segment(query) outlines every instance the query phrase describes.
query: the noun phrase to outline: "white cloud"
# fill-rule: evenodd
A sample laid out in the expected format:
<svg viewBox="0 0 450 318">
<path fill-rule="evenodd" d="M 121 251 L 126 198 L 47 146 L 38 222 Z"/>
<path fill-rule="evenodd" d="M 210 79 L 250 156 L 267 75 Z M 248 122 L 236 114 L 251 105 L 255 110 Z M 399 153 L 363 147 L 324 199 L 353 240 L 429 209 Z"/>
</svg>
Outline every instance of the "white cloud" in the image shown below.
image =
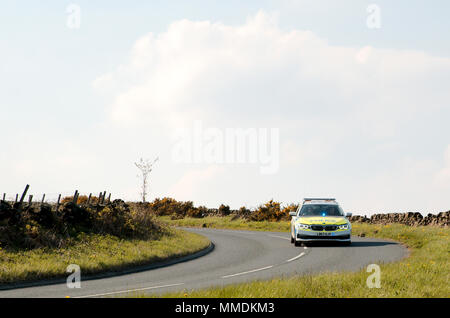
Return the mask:
<svg viewBox="0 0 450 318">
<path fill-rule="evenodd" d="M 171 127 L 178 126 L 186 121 L 200 118 L 217 122 L 231 121 L 248 122 L 254 119 L 269 121 L 274 116 L 292 119 L 322 117 L 353 114 L 353 119 L 363 124 L 365 133 L 378 135 L 394 135 L 396 126 L 418 108 L 425 97 L 432 87 L 423 86 L 423 77 L 436 72 L 449 72 L 450 60 L 430 57 L 420 52 L 378 49 L 367 46 L 357 48 L 333 46 L 309 31 L 282 31 L 277 26 L 275 18 L 261 11 L 240 26 L 229 26 L 219 23 L 183 20 L 172 23 L 166 32 L 156 35 L 151 33 L 138 40 L 133 47 L 129 61 L 114 72 L 101 76 L 94 81 L 94 87 L 103 91 L 109 88 L 113 97 L 109 113 L 114 121 L 124 123 L 163 121 Z M 418 89 L 413 91 L 407 83 L 411 83 Z M 350 121 L 344 124 L 360 128 Z"/>
<path fill-rule="evenodd" d="M 319 160 L 332 152 L 333 148 L 331 144 L 325 140 L 315 139 L 305 141 L 300 147 L 294 140 L 288 140 L 283 143 L 281 147 L 281 159 L 283 164 L 296 166 L 301 165 L 309 161 Z"/>
<path fill-rule="evenodd" d="M 444 185 L 450 186 L 450 145 L 448 145 L 444 155 L 444 167 L 438 171 L 438 172 L 436 176 L 436 181 L 442 186 L 446 186 Z"/>
<path fill-rule="evenodd" d="M 368 46 L 365 46 L 358 51 L 355 57 L 358 63 L 363 64 L 365 64 L 368 60 L 370 57 L 372 51 L 372 47 Z"/>
<path fill-rule="evenodd" d="M 208 188 L 208 184 L 212 182 L 214 178 L 218 178 L 226 170 L 222 167 L 213 165 L 211 165 L 203 169 L 191 169 L 185 172 L 185 173 L 169 190 L 169 195 L 178 199 L 188 201 L 192 201 L 194 197 L 199 191 L 203 191 Z"/>
<path fill-rule="evenodd" d="M 382 49 L 367 45 L 352 47 L 332 45 L 311 31 L 296 30 L 284 31 L 278 27 L 276 16 L 260 12 L 241 25 L 232 26 L 214 22 L 181 20 L 171 24 L 165 32 L 158 34 L 151 33 L 137 40 L 131 51 L 129 59 L 112 72 L 98 77 L 92 85 L 110 100 L 107 109 L 111 122 L 121 129 L 133 130 L 137 127 L 148 127 L 149 133 L 132 142 L 152 144 L 152 150 L 158 147 L 170 147 L 170 133 L 181 126 L 189 128 L 194 120 L 202 120 L 207 127 L 227 127 L 248 128 L 253 127 L 280 128 L 282 163 L 280 174 L 271 177 L 280 187 L 271 190 L 290 195 L 293 202 L 300 191 L 296 189 L 298 181 L 289 174 L 300 174 L 306 190 L 315 192 L 340 193 L 354 210 L 380 202 L 376 194 L 405 187 L 411 189 L 389 197 L 382 205 L 398 209 L 411 203 L 418 207 L 435 208 L 445 205 L 441 188 L 435 188 L 429 174 L 436 173 L 438 158 L 416 151 L 421 147 L 433 145 L 434 149 L 442 147 L 441 129 L 435 122 L 450 114 L 448 103 L 450 99 L 450 59 L 434 57 L 422 52 L 407 50 Z M 170 192 L 188 199 L 194 190 L 216 182 L 223 175 L 233 175 L 227 189 L 236 192 L 230 205 L 246 201 L 256 202 L 259 193 L 270 189 L 254 175 L 252 190 L 247 193 L 237 186 L 233 187 L 242 176 L 227 167 L 227 173 L 220 174 L 218 169 L 204 166 L 189 172 L 171 188 Z M 437 190 L 433 195 L 436 201 L 424 205 L 416 195 L 428 187 Z M 398 170 L 408 160 L 414 162 L 407 165 L 426 172 L 412 178 L 407 176 L 415 169 Z M 214 193 L 205 198 L 196 197 L 196 201 L 219 200 L 221 193 Z M 430 143 L 422 141 L 429 134 L 434 140 Z M 426 162 L 426 168 L 415 163 Z M 445 167 L 441 175 L 449 173 Z"/>
</svg>

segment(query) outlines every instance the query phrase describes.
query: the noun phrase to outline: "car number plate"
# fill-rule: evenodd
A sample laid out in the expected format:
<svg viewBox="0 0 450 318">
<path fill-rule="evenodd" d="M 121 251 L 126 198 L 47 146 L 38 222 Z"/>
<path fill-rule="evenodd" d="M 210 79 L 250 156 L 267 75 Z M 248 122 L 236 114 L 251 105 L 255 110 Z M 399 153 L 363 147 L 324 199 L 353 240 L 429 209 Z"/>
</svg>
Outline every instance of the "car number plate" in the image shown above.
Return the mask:
<svg viewBox="0 0 450 318">
<path fill-rule="evenodd" d="M 332 233 L 323 232 L 319 232 L 318 234 L 317 232 L 317 236 L 331 236 Z"/>
</svg>

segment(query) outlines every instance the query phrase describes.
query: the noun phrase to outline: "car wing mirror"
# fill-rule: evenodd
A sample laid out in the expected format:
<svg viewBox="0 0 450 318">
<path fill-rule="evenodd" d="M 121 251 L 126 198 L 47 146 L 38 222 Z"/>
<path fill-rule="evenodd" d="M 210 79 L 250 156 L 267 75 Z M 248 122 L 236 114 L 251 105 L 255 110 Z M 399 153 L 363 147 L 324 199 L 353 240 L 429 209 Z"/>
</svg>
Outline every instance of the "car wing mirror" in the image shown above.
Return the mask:
<svg viewBox="0 0 450 318">
<path fill-rule="evenodd" d="M 294 217 L 298 214 L 295 212 L 289 212 L 289 214 L 290 216 Z"/>
</svg>

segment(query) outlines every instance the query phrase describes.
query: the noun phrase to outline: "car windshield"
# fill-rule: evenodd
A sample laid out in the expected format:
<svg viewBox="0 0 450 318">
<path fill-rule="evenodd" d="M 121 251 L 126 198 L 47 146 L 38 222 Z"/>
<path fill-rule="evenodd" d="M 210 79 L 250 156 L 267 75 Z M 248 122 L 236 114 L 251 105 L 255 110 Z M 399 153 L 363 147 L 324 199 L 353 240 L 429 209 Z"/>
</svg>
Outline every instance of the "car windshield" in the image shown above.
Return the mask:
<svg viewBox="0 0 450 318">
<path fill-rule="evenodd" d="M 344 214 L 341 208 L 337 205 L 325 205 L 315 204 L 313 205 L 306 205 L 302 206 L 299 216 L 344 216 Z"/>
</svg>

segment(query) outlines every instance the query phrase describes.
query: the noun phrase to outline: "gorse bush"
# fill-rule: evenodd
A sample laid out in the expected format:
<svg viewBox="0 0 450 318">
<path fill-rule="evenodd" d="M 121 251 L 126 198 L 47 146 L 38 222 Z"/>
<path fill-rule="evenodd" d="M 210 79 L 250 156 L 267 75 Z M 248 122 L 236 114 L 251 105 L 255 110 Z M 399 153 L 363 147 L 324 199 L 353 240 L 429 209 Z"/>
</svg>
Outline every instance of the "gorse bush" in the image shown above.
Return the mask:
<svg viewBox="0 0 450 318">
<path fill-rule="evenodd" d="M 205 217 L 208 213 L 208 209 L 204 206 L 201 206 L 197 208 L 190 208 L 187 213 L 186 216 L 188 217 L 197 218 L 201 218 Z"/>
<path fill-rule="evenodd" d="M 240 218 L 251 221 L 273 221 L 288 220 L 290 219 L 289 212 L 297 210 L 298 205 L 294 204 L 291 204 L 283 208 L 280 203 L 272 200 L 260 206 L 254 210 L 251 210 L 245 207 L 242 207 L 238 210 L 232 210 L 228 205 L 222 204 L 217 208 L 208 208 L 204 206 L 194 207 L 193 202 L 191 201 L 178 201 L 172 198 L 156 198 L 153 202 L 143 203 L 129 203 L 133 206 L 139 206 L 158 216 L 169 216 L 174 220 L 181 219 L 186 217 L 197 218 L 202 218 L 212 216 L 227 216 L 231 215 L 235 218 Z"/>
<path fill-rule="evenodd" d="M 222 216 L 227 216 L 231 213 L 230 208 L 230 207 L 223 204 L 221 204 L 218 210 L 218 213 Z"/>
<path fill-rule="evenodd" d="M 282 209 L 280 217 L 281 220 L 290 220 L 291 218 L 289 214 L 291 212 L 296 212 L 299 206 L 298 204 L 291 203 Z"/>
<path fill-rule="evenodd" d="M 279 218 L 281 213 L 280 208 L 280 203 L 272 200 L 270 200 L 270 201 L 258 207 L 258 209 L 249 217 L 253 221 L 262 221 L 266 220 L 271 221 L 277 221 Z"/>
<path fill-rule="evenodd" d="M 297 210 L 298 205 L 294 204 L 291 204 L 281 209 L 281 203 L 271 200 L 270 201 L 260 206 L 252 213 L 248 214 L 247 218 L 251 221 L 272 221 L 289 220 L 290 218 L 289 213 Z"/>
<path fill-rule="evenodd" d="M 193 202 L 191 201 L 183 202 L 170 198 L 164 198 L 162 199 L 156 199 L 152 202 L 146 204 L 142 204 L 159 216 L 169 215 L 173 215 L 181 217 L 184 217 L 188 215 L 195 215 L 194 209 Z"/>
<path fill-rule="evenodd" d="M 77 200 L 77 204 L 85 204 L 88 202 L 89 198 L 87 195 L 80 195 Z M 67 196 L 63 198 L 62 197 L 61 202 L 62 204 L 66 203 L 73 202 L 73 196 Z M 98 204 L 99 202 L 99 198 L 96 196 L 91 196 L 90 203 L 91 204 Z"/>
</svg>

